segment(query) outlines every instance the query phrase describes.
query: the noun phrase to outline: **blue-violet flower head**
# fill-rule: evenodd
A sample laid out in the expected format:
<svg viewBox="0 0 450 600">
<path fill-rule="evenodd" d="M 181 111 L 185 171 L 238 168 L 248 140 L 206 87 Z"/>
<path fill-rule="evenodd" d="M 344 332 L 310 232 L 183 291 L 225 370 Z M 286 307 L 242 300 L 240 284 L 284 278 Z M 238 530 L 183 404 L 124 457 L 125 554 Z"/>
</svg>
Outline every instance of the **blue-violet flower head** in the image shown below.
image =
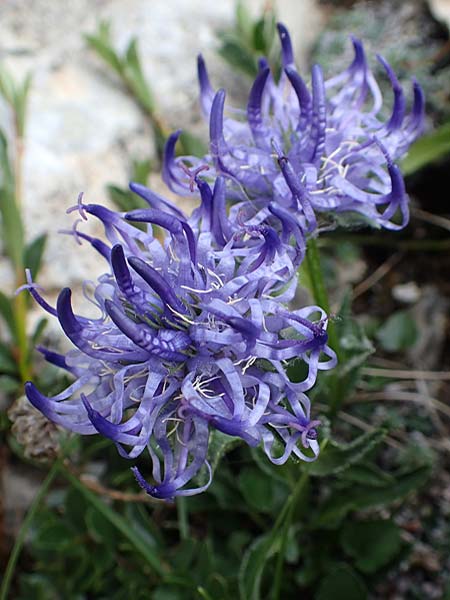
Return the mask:
<svg viewBox="0 0 450 600">
<path fill-rule="evenodd" d="M 89 296 L 99 311 L 98 319 L 75 315 L 68 287 L 60 292 L 55 309 L 47 303 L 29 277 L 27 287 L 38 303 L 59 320 L 62 329 L 76 348 L 63 355 L 44 348 L 39 349 L 48 361 L 69 371 L 74 382 L 54 397 L 46 397 L 29 381 L 25 391 L 32 404 L 55 423 L 80 434 L 100 434 L 114 441 L 121 456 L 134 460 L 147 448 L 152 462 L 152 483 L 147 482 L 137 467 L 132 467 L 138 482 L 152 497 L 164 499 L 201 492 L 208 484 L 195 484 L 195 477 L 205 471 L 211 475 L 208 463 L 208 439 L 212 429 L 240 438 L 252 446 L 261 445 L 270 460 L 279 465 L 292 456 L 311 461 L 318 453 L 317 420 L 311 420 L 309 398 L 304 394 L 314 385 L 318 370 L 333 368 L 337 357 L 327 345 L 327 315 L 318 307 L 312 306 L 292 311 L 285 308 L 296 289 L 293 249 L 271 234 L 269 227 L 251 229 L 235 224 L 232 231 L 222 211 L 224 181 L 219 178 L 212 189 L 198 179 L 204 199 L 191 223 L 180 210 L 146 188 L 132 183 L 132 188 L 148 201 L 149 208 L 121 214 L 95 204 L 84 204 L 81 198 L 76 208 L 82 218 L 92 215 L 102 221 L 107 242 L 76 230 L 72 232 L 77 241 L 86 240 L 104 257 L 108 267 Z M 293 384 L 286 373 L 286 363 L 294 359 L 306 361 L 305 378 Z M 132 224 L 137 222 L 144 225 L 145 231 Z"/>
<path fill-rule="evenodd" d="M 291 41 L 287 29 L 279 23 L 278 28 L 282 49 L 282 74 L 277 82 L 264 58 L 260 60 L 260 68 L 250 92 L 246 111 L 225 107 L 225 90 L 213 91 L 202 56 L 198 60 L 201 108 L 210 125 L 210 153 L 204 157 L 175 157 L 175 145 L 179 132 L 174 133 L 167 142 L 163 175 L 167 184 L 179 194 L 193 193 L 184 171 L 187 164 L 193 171 L 207 167 L 212 178 L 219 174 L 226 177 L 235 201 L 234 214 L 244 215 L 248 223 L 255 224 L 268 222 L 277 228 L 273 205 L 292 214 L 305 234 L 311 233 L 319 227 L 328 227 L 338 213 L 362 217 L 363 223 L 395 230 L 406 226 L 409 216 L 408 201 L 401 172 L 395 162 L 404 155 L 410 145 L 422 132 L 424 117 L 424 99 L 420 85 L 414 79 L 412 106 L 408 112 L 404 92 L 390 66 L 382 57 L 377 57 L 390 81 L 393 94 L 393 104 L 390 116 L 383 119 L 383 100 L 380 90 L 367 62 L 362 43 L 353 37 L 354 60 L 346 70 L 325 81 L 319 65 L 312 67 L 310 88 L 295 68 Z"/>
</svg>

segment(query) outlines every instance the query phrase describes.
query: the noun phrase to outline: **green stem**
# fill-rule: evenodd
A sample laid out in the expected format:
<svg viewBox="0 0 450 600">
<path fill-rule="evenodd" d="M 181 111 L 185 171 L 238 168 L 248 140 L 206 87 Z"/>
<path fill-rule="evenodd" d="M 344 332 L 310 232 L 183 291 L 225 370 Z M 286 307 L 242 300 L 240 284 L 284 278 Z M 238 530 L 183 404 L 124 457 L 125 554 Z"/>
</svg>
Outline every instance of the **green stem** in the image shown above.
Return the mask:
<svg viewBox="0 0 450 600">
<path fill-rule="evenodd" d="M 20 375 L 22 384 L 31 379 L 29 360 L 28 341 L 26 328 L 27 320 L 27 299 L 25 293 L 21 293 L 14 298 L 14 309 L 17 344 L 18 362 Z M 18 287 L 24 283 L 23 279 L 16 277 L 16 286 Z"/>
<path fill-rule="evenodd" d="M 188 513 L 186 499 L 185 497 L 179 496 L 176 500 L 178 518 L 179 530 L 181 540 L 185 540 L 189 539 L 189 530 Z"/>
<path fill-rule="evenodd" d="M 15 323 L 17 338 L 18 360 L 20 377 L 23 384 L 31 379 L 31 373 L 29 361 L 29 342 L 27 334 L 28 309 L 27 304 L 27 298 L 24 293 L 20 293 L 14 300 Z M 17 208 L 17 212 L 21 219 L 22 195 L 23 163 L 24 145 L 24 124 L 22 123 L 16 107 L 12 105 L 14 113 L 15 134 L 14 179 L 14 198 Z M 23 254 L 18 264 L 15 265 L 16 274 L 15 281 L 16 289 L 25 283 L 24 273 Z"/>
<path fill-rule="evenodd" d="M 76 477 L 68 470 L 61 468 L 61 473 L 95 508 L 101 514 L 115 526 L 130 543 L 135 550 L 141 554 L 148 564 L 152 567 L 156 574 L 162 578 L 168 571 L 167 566 L 161 562 L 161 559 L 154 547 L 150 546 L 130 525 L 123 517 L 106 504 L 92 492 Z"/>
<path fill-rule="evenodd" d="M 23 522 L 11 553 L 0 589 L 0 600 L 7 600 L 9 589 L 15 568 L 26 537 L 26 535 L 42 500 L 47 493 L 52 482 L 59 471 L 61 459 L 57 459 L 44 480 L 33 501 Z"/>
<path fill-rule="evenodd" d="M 314 300 L 329 316 L 330 312 L 330 305 L 324 279 L 320 259 L 320 255 L 317 243 L 315 239 L 311 238 L 308 242 L 306 254 L 306 264 L 311 285 Z M 337 353 L 339 349 L 337 337 L 333 321 L 329 320 L 327 329 L 329 342 L 332 349 Z"/>
<path fill-rule="evenodd" d="M 290 527 L 293 519 L 295 509 L 299 498 L 308 480 L 308 472 L 305 470 L 299 479 L 286 505 L 286 517 L 284 518 L 281 541 L 277 556 L 272 594 L 271 596 L 273 600 L 279 600 L 280 598 L 284 563 Z M 275 523 L 274 530 L 277 525 L 277 523 Z"/>
<path fill-rule="evenodd" d="M 320 260 L 320 252 L 316 240 L 313 238 L 308 241 L 306 256 L 306 265 L 315 302 L 330 316 L 330 305 Z M 343 401 L 345 388 L 338 371 L 336 370 L 328 375 L 330 386 L 330 399 L 329 403 L 330 409 L 330 417 L 333 418 L 337 413 Z M 335 323 L 329 318 L 327 330 L 329 345 L 336 353 L 338 360 L 338 370 L 340 359 L 340 347 L 335 325 Z"/>
</svg>

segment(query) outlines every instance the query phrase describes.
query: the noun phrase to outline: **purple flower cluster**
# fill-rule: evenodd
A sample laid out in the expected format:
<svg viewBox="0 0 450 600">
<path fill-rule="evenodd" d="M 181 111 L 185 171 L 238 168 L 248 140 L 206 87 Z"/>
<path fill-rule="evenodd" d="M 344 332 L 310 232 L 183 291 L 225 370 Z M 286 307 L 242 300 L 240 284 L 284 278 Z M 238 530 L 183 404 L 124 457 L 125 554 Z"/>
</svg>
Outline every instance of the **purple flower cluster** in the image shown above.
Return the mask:
<svg viewBox="0 0 450 600">
<path fill-rule="evenodd" d="M 25 391 L 32 404 L 55 423 L 80 434 L 100 434 L 114 441 L 121 456 L 134 460 L 147 448 L 152 464 L 151 483 L 133 466 L 137 481 L 152 497 L 165 499 L 198 493 L 209 485 L 208 441 L 212 430 L 238 438 L 253 446 L 261 446 L 272 463 L 282 464 L 292 455 L 308 462 L 318 456 L 317 421 L 311 418 L 307 392 L 315 383 L 318 371 L 334 368 L 337 355 L 327 345 L 327 314 L 318 306 L 288 309 L 297 287 L 297 271 L 305 255 L 306 239 L 317 227 L 317 212 L 357 211 L 382 226 L 397 228 L 396 214 L 400 211 L 402 225 L 407 217 L 407 202 L 401 177 L 392 160 L 403 152 L 420 128 L 423 101 L 420 89 L 415 83 L 413 109 L 406 118 L 402 91 L 389 67 L 385 65 L 396 98 L 390 122 L 383 124 L 376 118 L 381 103 L 378 89 L 366 63 L 360 42 L 354 41 L 356 58 L 346 72 L 324 84 L 319 67 L 312 69 L 312 94 L 294 68 L 289 36 L 280 24 L 284 71 L 276 84 L 264 60 L 252 89 L 246 113 L 223 119 L 225 92 L 213 93 L 202 59 L 199 63 L 202 107 L 210 119 L 211 143 L 209 156 L 174 158 L 175 134 L 167 140 L 164 178 L 177 192 L 199 194 L 200 204 L 189 218 L 173 204 L 141 185 L 131 183 L 130 188 L 147 202 L 148 208 L 119 214 L 99 205 L 78 202 L 79 222 L 91 215 L 103 223 L 106 242 L 73 229 L 75 239 L 88 241 L 108 265 L 89 299 L 98 307 L 98 318 L 87 318 L 73 313 L 70 289 L 62 289 L 55 309 L 46 302 L 29 274 L 27 287 L 37 302 L 57 319 L 75 348 L 64 355 L 39 347 L 46 360 L 68 371 L 75 378 L 69 387 L 54 397 L 46 397 L 29 381 Z M 287 366 L 294 360 L 305 362 L 304 379 L 293 383 L 287 375 Z M 336 91 L 330 101 L 325 98 L 328 88 Z M 370 96 L 374 105 L 365 111 Z"/>
<path fill-rule="evenodd" d="M 233 210 L 245 216 L 247 221 L 256 224 L 273 220 L 273 205 L 288 211 L 304 232 L 311 233 L 317 229 L 320 215 L 326 224 L 338 214 L 345 213 L 348 219 L 358 214 L 366 224 L 394 230 L 403 228 L 409 220 L 408 200 L 401 174 L 394 161 L 403 155 L 422 130 L 424 107 L 423 91 L 414 79 L 412 105 L 408 113 L 404 93 L 392 69 L 382 57 L 377 57 L 390 81 L 393 93 L 393 108 L 386 122 L 381 116 L 383 107 L 381 92 L 368 65 L 361 42 L 353 38 L 354 60 L 344 72 L 325 81 L 320 66 L 316 65 L 312 68 L 310 90 L 295 68 L 290 37 L 285 27 L 279 23 L 278 28 L 282 49 L 282 73 L 277 83 L 265 59 L 261 59 L 258 74 L 250 92 L 246 111 L 231 108 L 225 111 L 225 90 L 213 91 L 202 56 L 197 59 L 202 111 L 209 121 L 210 133 L 209 155 L 202 157 L 175 157 L 175 146 L 179 133 L 172 134 L 167 145 L 163 175 L 167 184 L 180 195 L 192 193 L 183 171 L 187 162 L 195 169 L 208 165 L 211 178 L 219 174 L 227 177 L 234 200 Z"/>
</svg>

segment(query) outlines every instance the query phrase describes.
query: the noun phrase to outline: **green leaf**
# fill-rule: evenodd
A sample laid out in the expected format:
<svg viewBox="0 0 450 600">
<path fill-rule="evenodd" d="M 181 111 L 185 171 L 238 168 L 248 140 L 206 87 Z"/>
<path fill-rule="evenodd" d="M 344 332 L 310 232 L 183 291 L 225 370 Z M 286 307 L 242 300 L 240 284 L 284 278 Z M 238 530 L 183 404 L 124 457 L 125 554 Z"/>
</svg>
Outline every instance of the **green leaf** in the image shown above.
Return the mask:
<svg viewBox="0 0 450 600">
<path fill-rule="evenodd" d="M 15 91 L 15 85 L 14 80 L 9 72 L 4 65 L 0 65 L 0 93 L 8 103 L 12 106 L 14 101 Z"/>
<path fill-rule="evenodd" d="M 162 564 L 156 548 L 150 545 L 121 515 L 103 502 L 103 501 L 87 488 L 74 476 L 68 470 L 61 471 L 77 490 L 81 492 L 91 505 L 96 509 L 120 531 L 134 549 L 143 556 L 146 561 L 160 577 L 165 574 L 166 568 Z"/>
<path fill-rule="evenodd" d="M 181 155 L 203 156 L 208 153 L 208 148 L 206 144 L 199 138 L 193 135 L 187 131 L 183 130 L 179 138 L 181 146 Z"/>
<path fill-rule="evenodd" d="M 89 507 L 86 512 L 85 519 L 87 528 L 92 538 L 98 543 L 111 547 L 115 547 L 117 542 L 116 530 L 111 521 L 106 518 L 99 511 L 92 507 Z"/>
<path fill-rule="evenodd" d="M 363 458 L 382 442 L 387 433 L 385 429 L 377 429 L 363 434 L 348 444 L 340 444 L 330 440 L 320 455 L 318 459 L 307 466 L 309 474 L 322 477 L 341 473 L 356 463 L 360 462 Z"/>
<path fill-rule="evenodd" d="M 15 320 L 12 302 L 4 293 L 0 291 L 0 314 L 11 333 L 12 337 L 16 340 L 16 331 Z"/>
<path fill-rule="evenodd" d="M 98 55 L 101 58 L 108 64 L 109 64 L 116 73 L 122 76 L 123 72 L 123 65 L 121 60 L 115 51 L 112 46 L 110 27 L 110 23 L 103 21 L 100 24 L 96 34 L 92 35 L 84 35 L 85 39 L 91 49 L 95 51 Z"/>
<path fill-rule="evenodd" d="M 131 173 L 130 180 L 141 184 L 146 186 L 150 174 L 152 169 L 152 162 L 149 158 L 144 160 L 133 160 L 132 163 Z"/>
<path fill-rule="evenodd" d="M 46 523 L 38 529 L 33 545 L 40 551 L 46 550 L 47 551 L 62 551 L 73 543 L 73 533 L 70 528 L 66 526 L 63 522 L 51 521 Z"/>
<path fill-rule="evenodd" d="M 3 374 L 13 375 L 17 375 L 18 371 L 18 366 L 12 355 L 9 347 L 5 343 L 0 342 L 0 373 Z"/>
<path fill-rule="evenodd" d="M 392 520 L 388 520 L 376 519 L 378 520 L 354 522 L 347 523 L 341 533 L 341 543 L 344 550 L 351 558 L 355 559 L 355 564 L 356 568 L 365 573 L 374 573 L 379 569 L 386 565 L 399 553 L 402 547 L 402 542 L 400 529 Z"/>
<path fill-rule="evenodd" d="M 12 377 L 8 375 L 0 375 L 0 391 L 7 394 L 11 394 L 15 392 L 19 389 L 20 385 L 20 381 L 16 378 Z"/>
<path fill-rule="evenodd" d="M 383 487 L 396 481 L 395 478 L 391 475 L 380 468 L 376 464 L 368 462 L 364 464 L 356 464 L 350 467 L 340 474 L 340 480 L 364 485 L 372 487 Z"/>
<path fill-rule="evenodd" d="M 401 310 L 392 314 L 377 332 L 376 337 L 383 349 L 389 352 L 397 352 L 408 349 L 416 342 L 418 335 L 418 331 L 417 326 L 413 318 L 408 311 Z"/>
<path fill-rule="evenodd" d="M 156 105 L 153 93 L 144 75 L 137 50 L 137 39 L 133 38 L 127 48 L 124 61 L 125 69 L 125 77 L 137 98 L 144 108 L 147 111 L 151 114 L 155 112 Z"/>
<path fill-rule="evenodd" d="M 47 234 L 42 234 L 36 238 L 25 247 L 24 256 L 23 261 L 24 267 L 30 269 L 33 279 L 36 279 L 40 270 L 43 255 L 45 248 L 47 238 Z"/>
<path fill-rule="evenodd" d="M 324 579 L 315 600 L 366 600 L 368 596 L 366 588 L 363 582 L 353 570 L 347 565 L 341 564 L 328 575 Z"/>
<path fill-rule="evenodd" d="M 17 125 L 18 129 L 18 135 L 23 138 L 25 133 L 26 115 L 27 104 L 29 92 L 31 86 L 32 80 L 31 74 L 28 74 L 25 78 L 21 86 L 16 88 L 14 96 L 13 106 L 16 114 Z"/>
<path fill-rule="evenodd" d="M 318 513 L 313 522 L 314 527 L 334 528 L 350 512 L 354 510 L 364 510 L 370 508 L 382 508 L 405 497 L 420 488 L 427 480 L 430 474 L 430 465 L 426 464 L 395 477 L 395 483 L 390 483 L 383 487 L 378 488 L 354 485 L 350 489 L 334 494 L 324 505 Z"/>
<path fill-rule="evenodd" d="M 0 189 L 0 212 L 2 220 L 2 228 L 3 240 L 6 252 L 14 266 L 15 270 L 22 272 L 23 268 L 24 240 L 24 232 L 21 214 L 15 200 L 14 195 L 9 193 L 4 189 Z"/>
<path fill-rule="evenodd" d="M 441 126 L 431 133 L 422 137 L 412 145 L 407 155 L 403 160 L 401 164 L 402 171 L 406 175 L 413 173 L 425 166 L 449 155 L 450 153 L 450 121 Z"/>
<path fill-rule="evenodd" d="M 37 323 L 31 336 L 32 347 L 34 347 L 39 341 L 44 331 L 48 324 L 48 319 L 44 317 L 42 317 Z"/>
<path fill-rule="evenodd" d="M 274 495 L 274 489 L 271 480 L 262 473 L 254 468 L 246 467 L 240 473 L 238 479 L 239 488 L 246 501 L 251 507 L 260 512 L 269 512 L 272 510 L 275 498 Z"/>
<path fill-rule="evenodd" d="M 274 39 L 275 39 L 275 28 L 276 24 L 274 15 L 272 11 L 267 11 L 255 24 L 253 28 L 253 33 L 252 42 L 254 50 L 258 53 L 262 53 L 264 56 L 268 56 Z"/>
<path fill-rule="evenodd" d="M 2 183 L 0 189 L 0 214 L 2 222 L 2 234 L 5 250 L 12 262 L 16 271 L 23 271 L 23 263 L 24 233 L 22 218 L 15 197 L 14 180 L 8 154 L 8 144 L 3 132 L 0 131 L 0 166 Z"/>
<path fill-rule="evenodd" d="M 111 200 L 117 207 L 121 211 L 126 212 L 142 208 L 148 208 L 148 204 L 139 196 L 126 189 L 110 184 L 109 183 L 106 187 Z M 141 227 L 145 229 L 145 224 L 140 223 Z"/>
<path fill-rule="evenodd" d="M 257 68 L 255 59 L 251 52 L 248 51 L 241 43 L 230 36 L 226 35 L 224 38 L 221 46 L 218 51 L 219 55 L 230 64 L 233 68 L 237 68 L 239 69 L 251 77 L 255 77 L 257 74 Z"/>
<path fill-rule="evenodd" d="M 239 0 L 236 6 L 236 22 L 237 30 L 243 35 L 244 39 L 251 39 L 253 26 L 252 19 L 250 14 L 246 7 L 245 3 Z"/>
<path fill-rule="evenodd" d="M 239 587 L 241 600 L 260 600 L 260 589 L 262 576 L 264 568 L 268 559 L 276 553 L 277 539 L 272 532 L 256 539 L 247 550 L 244 555 L 239 572 Z"/>
</svg>

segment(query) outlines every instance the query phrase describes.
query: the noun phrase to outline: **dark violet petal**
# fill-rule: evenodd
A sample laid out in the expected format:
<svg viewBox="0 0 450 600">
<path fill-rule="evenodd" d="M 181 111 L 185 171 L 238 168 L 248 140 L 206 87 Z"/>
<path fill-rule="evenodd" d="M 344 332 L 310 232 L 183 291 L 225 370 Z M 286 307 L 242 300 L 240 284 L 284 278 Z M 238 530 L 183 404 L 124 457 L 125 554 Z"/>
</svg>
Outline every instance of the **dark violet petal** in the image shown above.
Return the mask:
<svg viewBox="0 0 450 600">
<path fill-rule="evenodd" d="M 170 135 L 166 142 L 164 149 L 162 172 L 162 179 L 171 190 L 181 195 L 184 195 L 190 192 L 189 186 L 185 181 L 185 175 L 178 165 L 175 156 L 175 147 L 181 133 L 181 129 Z M 185 218 L 182 212 L 175 207 L 174 213 L 181 218 Z"/>
<path fill-rule="evenodd" d="M 97 411 L 91 406 L 86 397 L 82 392 L 80 397 L 85 408 L 89 419 L 96 430 L 104 436 L 114 441 L 118 441 L 119 433 L 117 426 L 110 422 L 106 419 Z"/>
<path fill-rule="evenodd" d="M 210 118 L 209 117 L 214 96 L 214 91 L 211 85 L 206 67 L 205 62 L 201 54 L 199 54 L 197 58 L 197 71 L 198 79 L 200 90 L 200 102 L 202 110 L 206 118 Z"/>
<path fill-rule="evenodd" d="M 128 295 L 133 293 L 134 286 L 132 280 L 130 272 L 127 265 L 122 245 L 116 244 L 111 251 L 111 265 L 119 288 L 124 294 Z"/>
<path fill-rule="evenodd" d="M 258 71 L 263 71 L 266 69 L 270 69 L 270 65 L 268 59 L 265 57 L 261 57 L 259 58 L 258 59 Z"/>
<path fill-rule="evenodd" d="M 188 223 L 183 221 L 181 223 L 188 245 L 191 261 L 196 267 L 197 264 L 196 241 L 191 227 Z"/>
<path fill-rule="evenodd" d="M 283 233 L 283 242 L 288 243 L 292 234 L 295 240 L 298 253 L 297 263 L 303 259 L 305 253 L 306 245 L 304 234 L 299 224 L 290 211 L 285 210 L 273 202 L 268 207 L 270 212 L 278 218 L 281 222 Z"/>
<path fill-rule="evenodd" d="M 57 300 L 57 316 L 66 335 L 71 339 L 77 334 L 81 333 L 83 327 L 74 314 L 71 305 L 71 292 L 70 288 L 63 288 L 60 293 Z"/>
<path fill-rule="evenodd" d="M 401 128 L 405 114 L 406 107 L 406 103 L 403 91 L 393 70 L 385 59 L 381 56 L 377 56 L 378 60 L 383 66 L 389 78 L 394 94 L 394 103 L 391 117 L 386 126 L 387 130 L 395 130 Z"/>
<path fill-rule="evenodd" d="M 40 411 L 51 420 L 54 421 L 56 414 L 52 408 L 50 399 L 45 396 L 36 388 L 32 382 L 29 381 L 25 383 L 25 393 L 28 399 L 35 408 Z"/>
<path fill-rule="evenodd" d="M 263 123 L 262 108 L 262 100 L 265 87 L 270 72 L 269 68 L 259 72 L 255 80 L 251 89 L 247 106 L 247 119 L 254 139 L 256 144 L 261 147 L 270 147 L 270 140 L 267 139 L 265 128 Z"/>
<path fill-rule="evenodd" d="M 140 487 L 149 495 L 155 498 L 161 499 L 165 499 L 173 497 L 173 490 L 166 496 L 163 494 L 158 494 L 156 486 L 151 486 L 145 479 L 142 475 L 137 466 L 135 466 L 130 468 L 136 480 Z"/>
<path fill-rule="evenodd" d="M 201 200 L 201 204 L 200 208 L 202 221 L 202 231 L 206 231 L 209 232 L 211 228 L 212 216 L 212 192 L 210 187 L 208 183 L 200 178 L 196 181 L 200 194 Z"/>
<path fill-rule="evenodd" d="M 71 372 L 74 370 L 67 365 L 65 356 L 50 350 L 40 345 L 35 347 L 44 357 L 47 362 Z"/>
<path fill-rule="evenodd" d="M 223 166 L 221 159 L 222 155 L 226 153 L 227 149 L 223 133 L 223 121 L 225 98 L 225 91 L 221 89 L 217 91 L 212 104 L 210 119 L 210 152 L 215 165 L 221 170 Z"/>
<path fill-rule="evenodd" d="M 180 219 L 174 216 L 157 209 L 136 209 L 126 213 L 124 217 L 127 220 L 154 224 L 166 229 L 175 235 L 180 234 L 182 230 Z"/>
<path fill-rule="evenodd" d="M 224 177 L 217 177 L 214 186 L 212 197 L 212 221 L 211 228 L 217 243 L 221 246 L 225 245 L 230 239 L 233 233 L 226 214 L 226 187 Z"/>
<path fill-rule="evenodd" d="M 312 125 L 311 137 L 313 143 L 313 147 L 311 159 L 313 163 L 320 160 L 324 152 L 325 145 L 326 123 L 326 102 L 325 89 L 322 70 L 319 65 L 314 65 L 312 71 L 313 108 Z"/>
<path fill-rule="evenodd" d="M 358 69 L 365 70 L 367 67 L 367 63 L 364 50 L 363 43 L 357 38 L 351 35 L 351 40 L 353 45 L 354 53 L 354 58 L 352 63 L 349 68 L 351 70 L 360 70 Z"/>
<path fill-rule="evenodd" d="M 156 335 L 148 326 L 143 323 L 136 323 L 127 317 L 112 301 L 106 300 L 105 305 L 108 314 L 117 327 L 134 343 L 141 348 L 152 354 L 161 358 L 176 362 L 183 361 L 187 357 L 178 350 L 185 350 L 190 342 L 190 338 L 184 332 L 178 331 L 166 331 L 162 330 L 161 335 Z M 169 334 L 163 337 L 162 333 Z"/>
<path fill-rule="evenodd" d="M 311 96 L 305 83 L 296 70 L 288 66 L 285 71 L 292 85 L 299 102 L 300 114 L 297 130 L 301 131 L 305 130 L 310 121 L 312 114 L 312 107 Z"/>
<path fill-rule="evenodd" d="M 282 24 L 278 22 L 277 27 L 279 36 L 282 48 L 282 61 L 283 67 L 289 66 L 294 64 L 294 60 L 292 44 L 289 33 L 286 27 Z"/>
<path fill-rule="evenodd" d="M 136 323 L 130 319 L 110 300 L 105 300 L 105 308 L 113 323 L 132 341 L 145 350 L 150 351 L 153 349 L 153 342 L 154 336 L 146 325 Z"/>
<path fill-rule="evenodd" d="M 130 182 L 129 185 L 130 190 L 138 195 L 146 201 L 153 208 L 159 210 L 168 211 L 182 220 L 186 220 L 186 217 L 182 211 L 170 201 L 157 194 L 142 184 L 135 182 Z M 170 139 L 174 136 L 176 136 L 173 145 L 174 148 L 180 132 L 171 135 L 165 146 L 165 153 L 168 151 Z"/>
<path fill-rule="evenodd" d="M 133 256 L 128 258 L 128 262 L 133 269 L 138 273 L 159 296 L 164 303 L 179 312 L 186 313 L 186 309 L 174 292 L 169 282 L 158 272 L 139 257 Z"/>
<path fill-rule="evenodd" d="M 413 131 L 420 130 L 422 129 L 424 122 L 425 100 L 423 90 L 422 88 L 416 79 L 413 79 L 413 90 L 414 98 L 413 105 L 411 113 L 411 122 L 410 126 Z"/>
</svg>

